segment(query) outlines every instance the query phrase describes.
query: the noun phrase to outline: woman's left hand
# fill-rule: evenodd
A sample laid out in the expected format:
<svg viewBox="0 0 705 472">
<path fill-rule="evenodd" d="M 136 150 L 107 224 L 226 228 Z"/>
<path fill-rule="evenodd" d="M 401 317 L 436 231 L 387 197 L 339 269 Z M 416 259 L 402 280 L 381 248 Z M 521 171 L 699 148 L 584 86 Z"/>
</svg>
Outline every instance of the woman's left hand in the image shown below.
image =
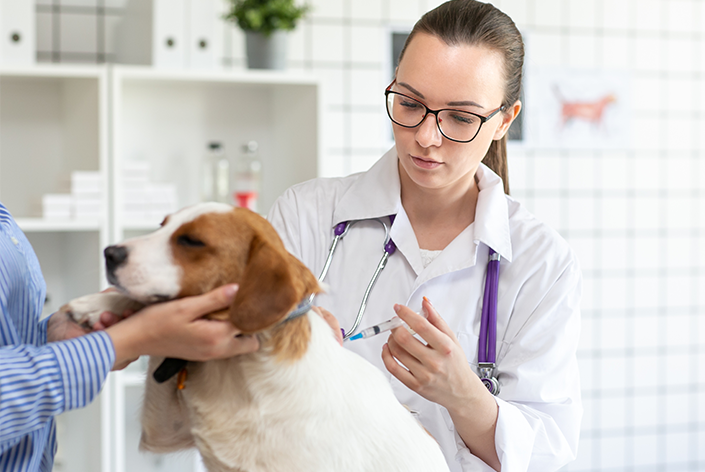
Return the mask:
<svg viewBox="0 0 705 472">
<path fill-rule="evenodd" d="M 382 359 L 389 372 L 405 385 L 426 399 L 444 406 L 450 410 L 463 407 L 477 390 L 478 379 L 472 370 L 455 335 L 425 296 L 421 306 L 428 315 L 427 319 L 405 306 L 395 305 L 396 314 L 428 344 L 425 344 L 416 338 L 404 327 L 394 329 L 391 334 L 387 343 L 383 346 Z"/>
</svg>

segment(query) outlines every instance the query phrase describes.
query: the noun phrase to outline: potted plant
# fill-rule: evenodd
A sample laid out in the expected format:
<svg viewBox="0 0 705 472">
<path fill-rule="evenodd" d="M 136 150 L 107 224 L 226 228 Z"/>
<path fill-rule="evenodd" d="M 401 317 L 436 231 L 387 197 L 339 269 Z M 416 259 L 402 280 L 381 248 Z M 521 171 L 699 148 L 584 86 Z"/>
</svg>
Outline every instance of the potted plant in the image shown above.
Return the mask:
<svg viewBox="0 0 705 472">
<path fill-rule="evenodd" d="M 248 68 L 263 69 L 284 69 L 286 65 L 286 32 L 293 30 L 298 22 L 309 10 L 309 5 L 296 6 L 293 0 L 229 0 L 229 10 L 224 19 L 237 23 L 240 28 L 245 31 Z"/>
</svg>

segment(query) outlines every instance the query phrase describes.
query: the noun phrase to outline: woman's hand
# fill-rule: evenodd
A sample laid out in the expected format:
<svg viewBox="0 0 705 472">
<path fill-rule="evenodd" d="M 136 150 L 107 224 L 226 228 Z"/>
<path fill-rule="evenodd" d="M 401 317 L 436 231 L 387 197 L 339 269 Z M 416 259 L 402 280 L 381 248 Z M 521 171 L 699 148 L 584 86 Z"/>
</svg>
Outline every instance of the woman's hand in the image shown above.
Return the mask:
<svg viewBox="0 0 705 472">
<path fill-rule="evenodd" d="M 479 380 L 469 365 L 464 352 L 455 335 L 425 297 L 421 307 L 428 315 L 428 319 L 401 305 L 395 305 L 394 309 L 398 316 L 428 344 L 417 339 L 403 327 L 394 329 L 383 347 L 382 358 L 388 371 L 409 388 L 429 400 L 440 404 L 449 409 L 460 408 L 468 403 L 468 396 L 474 394 Z"/>
<path fill-rule="evenodd" d="M 334 335 L 341 346 L 343 345 L 343 335 L 338 320 L 330 312 L 319 306 L 313 306 L 312 309 L 326 321 L 330 326 L 333 331 Z"/>
<path fill-rule="evenodd" d="M 77 323 L 65 312 L 55 312 L 49 319 L 47 326 L 47 342 L 56 342 L 75 338 L 91 332 L 91 330 L 83 327 Z"/>
<path fill-rule="evenodd" d="M 472 453 L 496 470 L 501 467 L 496 451 L 494 439 L 498 410 L 497 403 L 471 368 L 455 335 L 425 297 L 421 307 L 429 315 L 426 319 L 405 306 L 395 305 L 396 314 L 427 343 L 425 344 L 417 339 L 404 327 L 394 329 L 389 337 L 388 343 L 383 346 L 382 359 L 388 371 L 409 388 L 425 398 L 441 405 L 448 410 L 456 430 Z"/>
<path fill-rule="evenodd" d="M 107 328 L 106 331 L 112 338 L 116 353 L 115 367 L 142 355 L 152 355 L 198 361 L 232 357 L 237 355 L 256 351 L 260 347 L 256 336 L 238 336 L 242 333 L 228 321 L 210 320 L 202 317 L 207 314 L 225 309 L 230 305 L 237 291 L 237 285 L 226 285 L 205 294 L 171 301 L 148 306 L 126 319 Z"/>
<path fill-rule="evenodd" d="M 60 311 L 52 314 L 48 322 L 47 329 L 47 342 L 54 342 L 66 340 L 78 337 L 89 333 L 93 331 L 103 330 L 134 313 L 132 310 L 126 310 L 120 315 L 109 312 L 101 313 L 99 321 L 95 323 L 91 329 L 85 328 L 77 323 L 66 313 Z M 117 290 L 111 287 L 102 291 L 101 293 L 116 292 Z"/>
</svg>

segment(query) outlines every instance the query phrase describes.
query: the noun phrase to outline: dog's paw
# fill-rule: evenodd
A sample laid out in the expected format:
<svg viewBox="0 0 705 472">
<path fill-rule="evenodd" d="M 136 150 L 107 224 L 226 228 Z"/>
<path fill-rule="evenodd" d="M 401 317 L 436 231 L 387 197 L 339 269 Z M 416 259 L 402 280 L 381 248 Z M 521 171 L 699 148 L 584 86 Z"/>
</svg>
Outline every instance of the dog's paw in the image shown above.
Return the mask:
<svg viewBox="0 0 705 472">
<path fill-rule="evenodd" d="M 93 329 L 94 325 L 100 320 L 100 315 L 104 312 L 110 312 L 121 317 L 126 310 L 138 310 L 144 306 L 142 303 L 132 300 L 117 292 L 104 292 L 84 296 L 75 299 L 64 305 L 59 309 L 59 313 L 63 313 L 67 315 L 74 321 L 83 327 L 89 329 Z"/>
</svg>

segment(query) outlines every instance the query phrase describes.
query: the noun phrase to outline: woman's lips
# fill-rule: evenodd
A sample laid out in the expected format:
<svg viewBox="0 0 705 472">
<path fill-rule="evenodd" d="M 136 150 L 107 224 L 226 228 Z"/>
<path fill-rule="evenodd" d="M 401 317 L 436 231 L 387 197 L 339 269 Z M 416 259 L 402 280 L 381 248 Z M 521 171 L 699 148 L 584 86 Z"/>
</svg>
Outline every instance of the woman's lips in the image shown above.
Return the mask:
<svg viewBox="0 0 705 472">
<path fill-rule="evenodd" d="M 421 158 L 419 157 L 411 156 L 413 162 L 417 166 L 423 169 L 434 169 L 441 166 L 443 162 L 439 162 L 428 159 Z"/>
</svg>

